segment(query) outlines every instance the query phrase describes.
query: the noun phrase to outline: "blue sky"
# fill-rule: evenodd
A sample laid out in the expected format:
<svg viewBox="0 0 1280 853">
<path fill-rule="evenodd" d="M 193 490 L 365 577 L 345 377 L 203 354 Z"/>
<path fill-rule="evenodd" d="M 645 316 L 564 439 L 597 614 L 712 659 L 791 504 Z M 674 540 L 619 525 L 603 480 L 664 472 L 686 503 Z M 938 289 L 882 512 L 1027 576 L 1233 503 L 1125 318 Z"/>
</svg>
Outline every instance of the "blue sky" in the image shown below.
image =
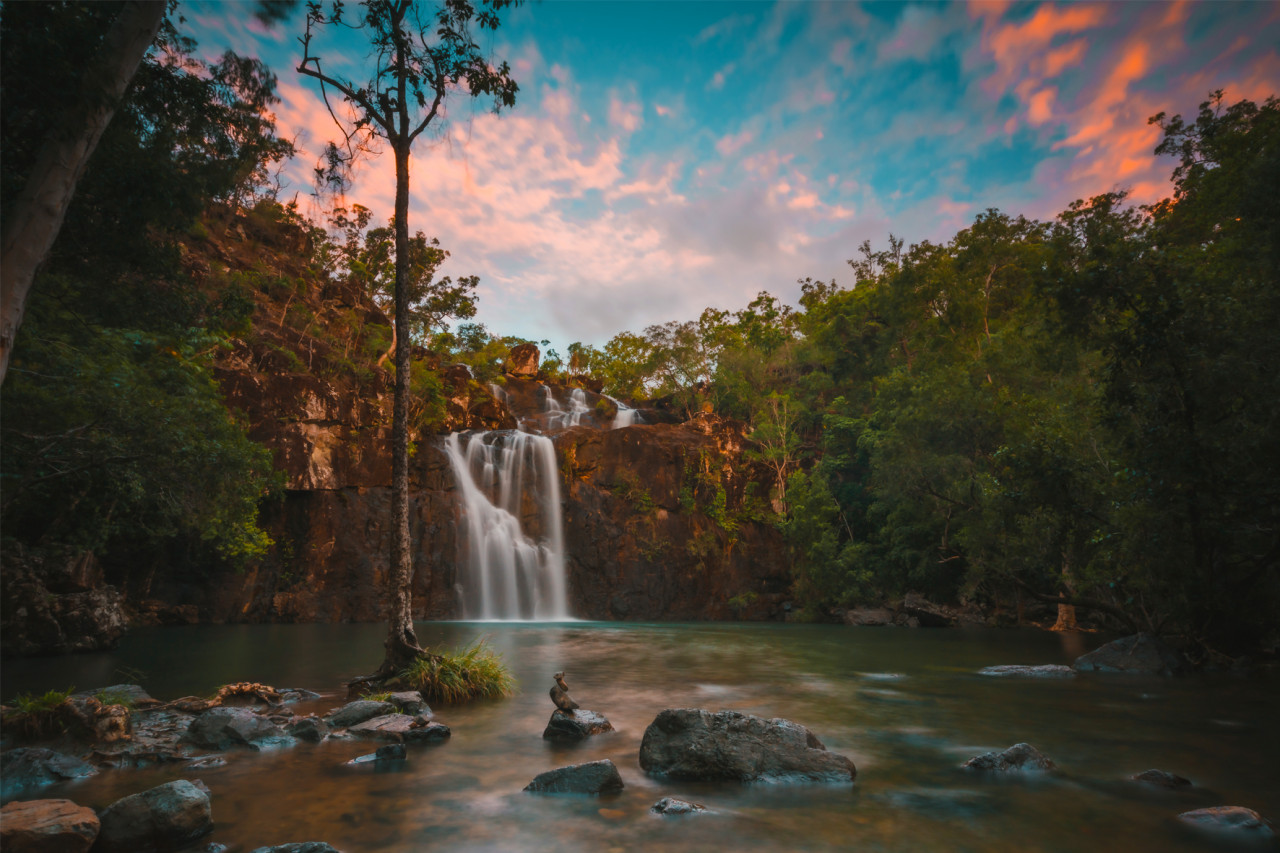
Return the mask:
<svg viewBox="0 0 1280 853">
<path fill-rule="evenodd" d="M 794 304 L 800 277 L 849 282 L 846 262 L 865 238 L 882 246 L 890 231 L 911 241 L 948 239 L 987 207 L 1048 219 L 1076 199 L 1123 187 L 1144 203 L 1166 195 L 1172 164 L 1151 154 L 1160 133 L 1145 120 L 1158 111 L 1191 115 L 1212 89 L 1224 88 L 1230 101 L 1280 93 L 1280 3 L 676 3 L 547 1 L 516 8 L 487 43 L 511 64 L 521 87 L 516 108 L 496 117 L 459 99 L 432 139 L 420 141 L 411 165 L 411 227 L 439 238 L 451 254 L 445 273 L 481 275 L 479 320 L 495 332 L 551 341 L 562 352 L 570 341 L 600 344 L 620 330 L 695 317 L 707 306 L 737 310 L 764 289 Z M 289 188 L 308 209 L 311 166 L 333 127 L 311 84 L 294 73 L 302 16 L 264 33 L 240 3 L 185 3 L 186 28 L 209 54 L 229 47 L 264 58 L 281 78 L 278 125 L 306 151 L 286 171 Z M 393 164 L 385 155 L 363 165 L 349 198 L 387 217 L 394 193 Z M 364 51 L 352 41 L 318 45 L 325 61 L 358 65 Z"/>
</svg>

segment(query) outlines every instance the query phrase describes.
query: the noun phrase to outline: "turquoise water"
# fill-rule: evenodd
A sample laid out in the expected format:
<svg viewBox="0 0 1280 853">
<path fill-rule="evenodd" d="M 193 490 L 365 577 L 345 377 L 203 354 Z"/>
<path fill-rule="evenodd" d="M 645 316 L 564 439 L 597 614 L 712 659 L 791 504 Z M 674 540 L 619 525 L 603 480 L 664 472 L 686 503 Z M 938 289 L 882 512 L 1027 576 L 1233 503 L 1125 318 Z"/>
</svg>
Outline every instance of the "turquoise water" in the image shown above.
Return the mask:
<svg viewBox="0 0 1280 853">
<path fill-rule="evenodd" d="M 434 709 L 454 733 L 443 745 L 413 748 L 401 772 L 352 772 L 342 762 L 374 749 L 369 742 L 335 741 L 265 753 L 229 752 L 226 767 L 183 772 L 181 767 L 115 771 L 41 792 L 100 808 L 121 797 L 176 778 L 200 778 L 211 790 L 216 831 L 207 839 L 240 850 L 289 841 L 324 840 L 345 851 L 488 850 L 1203 850 L 1210 841 L 1186 831 L 1173 819 L 1180 811 L 1212 805 L 1243 805 L 1280 820 L 1280 683 L 1274 678 L 1203 674 L 1185 678 L 1094 676 L 1063 680 L 996 679 L 975 674 L 989 665 L 1065 663 L 1103 641 L 1100 637 L 1021 631 L 975 631 L 748 624 L 661 625 L 600 623 L 530 624 L 422 623 L 418 639 L 434 647 L 461 645 L 484 633 L 513 669 L 522 689 L 513 699 Z M 135 630 L 114 653 L 5 663 L 2 694 L 138 681 L 159 699 L 210 693 L 222 684 L 245 679 L 320 691 L 325 698 L 299 710 L 322 711 L 342 703 L 342 681 L 375 669 L 381 655 L 382 625 L 257 625 Z M 643 729 L 666 707 L 729 709 L 798 721 L 858 766 L 855 786 L 750 786 L 664 782 L 644 776 L 636 760 Z M 560 765 L 612 758 L 627 785 L 620 795 L 604 799 L 533 796 L 520 790 L 537 774 Z M 570 748 L 552 746 L 540 737 L 552 708 L 547 692 L 562 669 L 580 706 L 606 714 L 618 731 Z M 1057 777 L 998 781 L 968 775 L 958 767 L 973 754 L 1029 741 L 1059 764 Z M 1149 768 L 1169 769 L 1196 783 L 1189 792 L 1153 791 L 1128 782 L 1126 777 Z M 648 811 L 664 795 L 697 800 L 716 814 L 664 819 Z"/>
</svg>

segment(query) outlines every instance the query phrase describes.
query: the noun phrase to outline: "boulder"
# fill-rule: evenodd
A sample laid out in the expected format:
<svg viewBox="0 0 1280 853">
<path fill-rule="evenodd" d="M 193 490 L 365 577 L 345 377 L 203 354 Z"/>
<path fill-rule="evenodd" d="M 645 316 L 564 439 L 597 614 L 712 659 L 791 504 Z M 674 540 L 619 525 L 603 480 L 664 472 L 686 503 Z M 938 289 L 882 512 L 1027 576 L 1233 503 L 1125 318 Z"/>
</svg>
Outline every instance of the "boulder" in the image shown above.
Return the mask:
<svg viewBox="0 0 1280 853">
<path fill-rule="evenodd" d="M 222 750 L 234 745 L 242 745 L 257 750 L 286 744 L 290 740 L 283 730 L 249 708 L 235 707 L 216 707 L 203 712 L 193 720 L 182 740 L 201 747 Z"/>
<path fill-rule="evenodd" d="M 65 549 L 45 549 L 25 547 L 15 542 L 7 542 L 0 556 L 0 653 L 4 656 L 63 654 L 96 651 L 114 647 L 127 630 L 122 595 L 113 587 L 105 584 L 102 568 L 92 553 Z"/>
<path fill-rule="evenodd" d="M 1175 790 L 1190 787 L 1192 783 L 1185 778 L 1167 771 L 1151 769 L 1130 777 L 1132 781 L 1138 782 L 1149 786 Z"/>
<path fill-rule="evenodd" d="M 308 701 L 321 698 L 319 693 L 301 688 L 282 688 L 278 689 L 280 704 L 289 704 L 304 701 Z"/>
<path fill-rule="evenodd" d="M 7 853 L 83 853 L 89 849 L 99 834 L 99 819 L 92 809 L 80 806 L 64 798 L 9 803 L 0 809 L 0 847 Z"/>
<path fill-rule="evenodd" d="M 358 737 L 407 743 L 429 742 L 443 740 L 451 737 L 451 732 L 447 725 L 435 722 L 425 721 L 421 717 L 415 718 L 406 714 L 392 713 L 370 719 L 347 729 L 351 735 Z"/>
<path fill-rule="evenodd" d="M 708 813 L 708 809 L 702 804 L 669 797 L 665 797 L 653 805 L 650 810 L 651 813 L 667 816 L 675 816 L 691 814 Z"/>
<path fill-rule="evenodd" d="M 388 701 L 400 712 L 411 716 L 430 715 L 431 710 L 419 691 L 406 691 L 389 694 Z"/>
<path fill-rule="evenodd" d="M 357 700 L 348 703 L 341 708 L 328 715 L 328 724 L 335 728 L 351 727 L 362 723 L 375 717 L 396 712 L 396 706 L 389 702 L 370 700 Z"/>
<path fill-rule="evenodd" d="M 613 725 L 602 715 L 593 711 L 577 709 L 567 713 L 557 710 L 552 713 L 543 734 L 544 739 L 567 741 L 579 741 L 598 734 L 614 731 Z"/>
<path fill-rule="evenodd" d="M 46 748 L 24 747 L 11 750 L 0 756 L 0 796 L 7 799 L 52 783 L 90 776 L 97 773 L 95 768 L 80 760 Z"/>
<path fill-rule="evenodd" d="M 73 694 L 73 697 L 91 696 L 96 698 L 104 704 L 123 704 L 133 708 L 137 708 L 157 704 L 159 701 L 150 696 L 144 688 L 136 684 L 117 684 Z"/>
<path fill-rule="evenodd" d="M 844 756 L 829 752 L 817 737 L 805 727 L 785 719 L 767 719 L 732 711 L 711 712 L 697 709 L 668 709 L 661 712 L 645 731 L 639 753 L 640 766 L 650 775 L 685 780 L 729 780 L 741 782 L 799 782 L 852 783 L 856 775 L 854 763 Z"/>
<path fill-rule="evenodd" d="M 1075 670 L 1071 667 L 1063 665 L 1050 664 L 1048 665 L 1002 665 L 987 667 L 979 670 L 978 674 L 987 676 L 1004 677 L 1050 678 L 1069 678 L 1077 676 Z"/>
<path fill-rule="evenodd" d="M 957 614 L 953 609 L 939 605 L 929 601 L 917 593 L 909 593 L 904 597 L 899 611 L 918 620 L 918 625 L 924 627 L 948 627 L 955 624 Z"/>
<path fill-rule="evenodd" d="M 847 610 L 842 618 L 845 624 L 853 626 L 885 626 L 893 624 L 894 614 L 886 608 L 860 608 Z"/>
<path fill-rule="evenodd" d="M 505 366 L 505 372 L 509 375 L 519 377 L 533 377 L 537 375 L 540 358 L 540 351 L 534 343 L 524 343 L 511 348 Z"/>
<path fill-rule="evenodd" d="M 297 719 L 286 725 L 285 730 L 288 734 L 298 739 L 317 743 L 322 741 L 329 735 L 329 726 L 319 717 L 312 715 L 307 717 Z"/>
<path fill-rule="evenodd" d="M 1188 811 L 1178 815 L 1178 819 L 1185 824 L 1203 831 L 1224 834 L 1244 839 L 1271 842 L 1276 837 L 1276 833 L 1268 821 L 1251 809 L 1237 806 L 1219 806 Z"/>
<path fill-rule="evenodd" d="M 971 771 L 1004 773 L 1017 772 L 1045 772 L 1055 770 L 1057 766 L 1034 747 L 1026 743 L 1019 743 L 999 753 L 989 752 L 976 756 L 966 761 L 963 767 Z"/>
<path fill-rule="evenodd" d="M 308 842 L 296 842 L 266 847 L 255 848 L 251 853 L 342 853 L 325 842 L 310 841 Z"/>
<path fill-rule="evenodd" d="M 100 814 L 101 828 L 95 853 L 148 853 L 175 850 L 192 843 L 213 830 L 209 795 L 195 784 L 186 780 L 177 780 L 116 801 Z"/>
<path fill-rule="evenodd" d="M 1118 672 L 1169 675 L 1181 674 L 1189 669 L 1187 662 L 1181 654 L 1149 633 L 1139 633 L 1110 642 L 1078 658 L 1072 665 L 1077 672 Z"/>
<path fill-rule="evenodd" d="M 539 774 L 522 790 L 537 793 L 566 793 L 596 795 L 620 792 L 624 786 L 616 767 L 610 759 L 596 761 L 559 768 Z"/>
</svg>

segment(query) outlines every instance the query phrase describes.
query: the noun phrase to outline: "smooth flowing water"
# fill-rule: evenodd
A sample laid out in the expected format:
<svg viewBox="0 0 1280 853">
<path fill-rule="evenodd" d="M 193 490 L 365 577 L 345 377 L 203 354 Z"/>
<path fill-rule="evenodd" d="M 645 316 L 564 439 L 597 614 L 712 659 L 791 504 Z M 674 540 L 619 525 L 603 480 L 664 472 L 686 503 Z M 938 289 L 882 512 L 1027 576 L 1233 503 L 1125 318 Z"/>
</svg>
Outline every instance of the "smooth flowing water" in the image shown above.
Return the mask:
<svg viewBox="0 0 1280 853">
<path fill-rule="evenodd" d="M 240 850 L 289 841 L 324 840 L 345 851 L 494 850 L 596 851 L 601 850 L 1206 850 L 1206 841 L 1175 822 L 1178 812 L 1210 805 L 1243 805 L 1280 819 L 1280 705 L 1275 678 L 1202 675 L 1183 678 L 1096 676 L 1062 680 L 997 679 L 976 674 L 984 665 L 1066 663 L 1102 638 L 1042 633 L 741 624 L 664 625 L 581 623 L 554 625 L 427 623 L 417 626 L 420 640 L 435 647 L 465 644 L 483 632 L 512 668 L 522 688 L 513 699 L 434 709 L 454 736 L 439 746 L 415 747 L 399 772 L 353 771 L 342 763 L 375 747 L 374 742 L 332 741 L 263 753 L 229 752 L 226 767 L 185 772 L 179 767 L 114 771 L 43 793 L 97 807 L 173 778 L 199 778 L 211 789 L 216 841 Z M 5 663 L 4 694 L 72 685 L 84 688 L 138 679 L 160 698 L 209 693 L 220 684 L 243 679 L 318 689 L 327 695 L 301 712 L 336 707 L 343 679 L 372 670 L 381 653 L 382 625 L 271 625 L 148 629 L 132 632 L 114 653 Z M 645 776 L 636 759 L 644 728 L 666 707 L 730 709 L 802 722 L 859 768 L 854 786 L 749 786 L 666 782 Z M 547 695 L 554 672 L 564 669 L 576 701 L 609 717 L 618 731 L 568 749 L 540 737 L 552 707 Z M 537 774 L 556 766 L 612 758 L 627 787 L 616 797 L 536 796 L 520 790 Z M 1005 780 L 970 776 L 958 767 L 968 756 L 1030 741 L 1058 763 L 1061 776 Z M 1182 793 L 1143 789 L 1126 778 L 1151 767 L 1190 777 L 1196 787 Z M 650 806 L 664 795 L 696 800 L 716 810 L 712 815 L 666 819 L 649 813 Z"/>
<path fill-rule="evenodd" d="M 568 618 L 564 539 L 560 505 L 559 477 L 553 443 L 547 437 L 514 431 L 498 431 L 470 435 L 450 434 L 445 447 L 460 495 L 461 521 L 459 528 L 458 585 L 460 612 L 467 618 L 489 620 L 562 620 Z"/>
</svg>

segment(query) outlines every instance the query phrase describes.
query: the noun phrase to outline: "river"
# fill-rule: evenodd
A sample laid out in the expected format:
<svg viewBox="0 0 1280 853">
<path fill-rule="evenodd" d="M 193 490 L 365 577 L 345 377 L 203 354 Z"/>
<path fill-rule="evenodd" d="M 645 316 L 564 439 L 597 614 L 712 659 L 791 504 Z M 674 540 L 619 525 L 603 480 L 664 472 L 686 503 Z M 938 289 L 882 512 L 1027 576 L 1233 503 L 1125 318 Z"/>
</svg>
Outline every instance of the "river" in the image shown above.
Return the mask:
<svg viewBox="0 0 1280 853">
<path fill-rule="evenodd" d="M 261 753 L 229 752 L 227 766 L 184 773 L 180 767 L 113 771 L 41 793 L 100 808 L 123 796 L 177 778 L 200 778 L 211 790 L 215 831 L 208 839 L 239 851 L 288 841 L 323 840 L 344 851 L 493 850 L 596 851 L 627 850 L 1204 850 L 1206 842 L 1173 820 L 1178 812 L 1211 805 L 1245 805 L 1276 821 L 1280 812 L 1280 679 L 1209 673 L 1180 678 L 1093 675 L 1057 681 L 978 676 L 982 666 L 1069 662 L 1104 638 L 1028 631 L 939 630 L 760 624 L 420 623 L 419 640 L 435 648 L 462 645 L 484 633 L 516 674 L 521 691 L 508 700 L 434 709 L 454 736 L 438 746 L 415 747 L 397 773 L 347 768 L 344 761 L 374 750 L 373 742 L 331 741 Z M 342 680 L 372 670 L 381 656 L 382 625 L 242 625 L 136 629 L 111 653 L 5 662 L 2 694 L 137 681 L 160 699 L 212 693 L 221 684 L 241 680 L 318 690 L 325 698 L 299 710 L 322 711 L 342 703 Z M 859 768 L 854 786 L 748 786 L 665 782 L 643 775 L 636 759 L 644 728 L 667 707 L 730 709 L 800 722 Z M 524 794 L 521 788 L 544 769 L 602 758 L 613 759 L 627 787 L 620 795 L 602 799 Z M 575 701 L 610 718 L 617 731 L 566 749 L 540 737 L 552 707 L 547 693 L 558 670 L 565 670 Z M 996 781 L 959 770 L 970 756 L 1026 740 L 1057 762 L 1061 775 Z M 1196 783 L 1189 792 L 1158 791 L 1126 780 L 1149 767 L 1173 771 Z M 662 818 L 648 811 L 664 795 L 696 800 L 715 810 L 711 815 Z"/>
</svg>

